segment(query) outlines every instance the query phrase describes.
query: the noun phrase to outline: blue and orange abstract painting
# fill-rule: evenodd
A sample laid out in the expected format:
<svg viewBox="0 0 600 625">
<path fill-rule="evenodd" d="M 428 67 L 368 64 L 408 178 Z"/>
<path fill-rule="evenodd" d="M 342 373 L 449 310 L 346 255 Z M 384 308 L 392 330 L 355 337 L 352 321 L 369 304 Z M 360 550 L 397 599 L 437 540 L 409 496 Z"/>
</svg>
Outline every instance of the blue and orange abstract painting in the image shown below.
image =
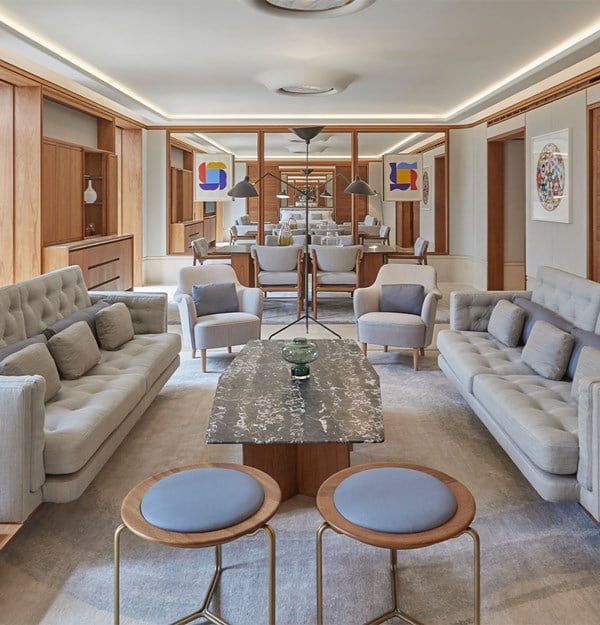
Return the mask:
<svg viewBox="0 0 600 625">
<path fill-rule="evenodd" d="M 420 200 L 422 196 L 422 155 L 418 154 L 386 154 L 384 157 L 385 184 L 384 189 L 385 200 L 395 201 L 408 200 Z"/>
<path fill-rule="evenodd" d="M 417 190 L 418 170 L 417 162 L 409 162 L 401 161 L 399 162 L 390 163 L 390 190 L 414 191 Z"/>
</svg>

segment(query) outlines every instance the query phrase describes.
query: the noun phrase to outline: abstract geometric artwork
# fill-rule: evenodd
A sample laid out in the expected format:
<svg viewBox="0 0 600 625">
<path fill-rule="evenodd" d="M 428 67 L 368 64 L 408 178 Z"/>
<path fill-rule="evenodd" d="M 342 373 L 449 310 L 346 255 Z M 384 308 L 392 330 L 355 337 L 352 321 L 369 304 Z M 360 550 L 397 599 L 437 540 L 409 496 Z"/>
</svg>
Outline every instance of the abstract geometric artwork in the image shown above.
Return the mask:
<svg viewBox="0 0 600 625">
<path fill-rule="evenodd" d="M 570 143 L 570 129 L 565 129 L 532 138 L 531 165 L 532 169 L 531 194 L 533 220 L 548 221 L 560 223 L 571 223 L 570 189 L 570 165 L 569 161 Z"/>
<path fill-rule="evenodd" d="M 384 192 L 384 201 L 404 201 L 421 200 L 423 191 L 422 170 L 422 154 L 386 154 L 383 160 L 384 182 L 383 180 Z"/>
<path fill-rule="evenodd" d="M 429 202 L 430 198 L 430 167 L 424 167 L 422 180 L 423 194 L 422 200 L 421 209 L 429 210 L 431 207 Z"/>
<path fill-rule="evenodd" d="M 226 194 L 233 185 L 233 155 L 225 153 L 209 154 L 194 152 L 194 201 L 226 201 L 231 199 Z"/>
</svg>

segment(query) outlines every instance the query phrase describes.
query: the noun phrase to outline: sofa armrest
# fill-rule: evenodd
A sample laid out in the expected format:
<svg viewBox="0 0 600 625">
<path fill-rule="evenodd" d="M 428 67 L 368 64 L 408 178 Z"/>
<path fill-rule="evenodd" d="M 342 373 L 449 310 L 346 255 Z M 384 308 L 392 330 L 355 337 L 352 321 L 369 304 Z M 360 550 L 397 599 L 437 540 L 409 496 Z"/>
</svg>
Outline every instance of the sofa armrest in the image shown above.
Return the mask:
<svg viewBox="0 0 600 625">
<path fill-rule="evenodd" d="M 424 347 L 428 347 L 432 342 L 436 316 L 438 299 L 437 295 L 433 290 L 426 295 L 424 300 L 421 313 L 421 317 L 426 329 Z"/>
<path fill-rule="evenodd" d="M 167 331 L 167 311 L 168 297 L 166 293 L 107 291 L 90 291 L 89 295 L 93 303 L 104 299 L 111 303 L 122 302 L 128 307 L 131 315 L 135 334 L 162 333 Z"/>
<path fill-rule="evenodd" d="M 261 289 L 253 287 L 238 287 L 237 290 L 238 302 L 240 311 L 252 314 L 262 320 L 262 316 L 264 303 L 264 296 Z"/>
<path fill-rule="evenodd" d="M 11 523 L 22 523 L 42 500 L 41 489 L 45 481 L 45 472 L 43 460 L 45 410 L 44 406 L 45 382 L 42 376 L 0 376 L 0 522 Z"/>
<path fill-rule="evenodd" d="M 197 319 L 197 314 L 195 304 L 192 298 L 189 294 L 180 293 L 175 295 L 174 299 L 178 306 L 182 332 L 184 346 L 188 348 L 195 349 L 194 326 Z"/>
<path fill-rule="evenodd" d="M 353 300 L 354 316 L 356 320 L 363 315 L 370 312 L 377 312 L 379 309 L 379 287 L 373 286 L 368 287 L 363 287 L 355 289 L 353 293 Z"/>
<path fill-rule="evenodd" d="M 462 330 L 483 332 L 487 330 L 488 322 L 492 311 L 499 300 L 504 299 L 512 300 L 518 296 L 527 298 L 531 298 L 531 291 L 488 291 L 486 292 L 452 292 L 450 296 L 450 327 L 454 330 Z"/>
</svg>

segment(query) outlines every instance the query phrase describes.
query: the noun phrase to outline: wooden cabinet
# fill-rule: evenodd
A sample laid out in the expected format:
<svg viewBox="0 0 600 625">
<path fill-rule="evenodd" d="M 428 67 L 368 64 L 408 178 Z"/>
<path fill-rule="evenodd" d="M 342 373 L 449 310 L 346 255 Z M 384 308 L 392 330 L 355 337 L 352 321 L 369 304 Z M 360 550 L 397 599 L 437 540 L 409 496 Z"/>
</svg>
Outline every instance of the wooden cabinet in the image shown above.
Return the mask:
<svg viewBox="0 0 600 625">
<path fill-rule="evenodd" d="M 133 235 L 128 235 L 120 236 L 100 237 L 93 239 L 80 240 L 59 245 L 47 246 L 43 248 L 43 271 L 45 272 L 71 265 L 79 265 L 82 270 L 85 282 L 89 290 L 129 290 L 133 288 Z"/>
<path fill-rule="evenodd" d="M 44 245 L 48 245 L 81 239 L 83 235 L 83 152 L 82 148 L 51 141 L 44 140 L 42 147 L 42 239 Z"/>
<path fill-rule="evenodd" d="M 170 225 L 170 248 L 172 253 L 179 253 L 192 255 L 191 242 L 195 239 L 205 236 L 204 221 L 190 221 L 186 222 L 174 223 Z"/>
<path fill-rule="evenodd" d="M 117 185 L 117 172 L 118 162 L 115 154 L 100 150 L 96 150 L 62 142 L 45 137 L 42 144 L 42 244 L 47 246 L 80 240 L 87 236 L 104 236 L 114 234 L 118 232 L 117 217 L 118 194 Z M 96 194 L 96 199 L 88 204 L 84 200 L 84 191 L 90 183 Z"/>
</svg>

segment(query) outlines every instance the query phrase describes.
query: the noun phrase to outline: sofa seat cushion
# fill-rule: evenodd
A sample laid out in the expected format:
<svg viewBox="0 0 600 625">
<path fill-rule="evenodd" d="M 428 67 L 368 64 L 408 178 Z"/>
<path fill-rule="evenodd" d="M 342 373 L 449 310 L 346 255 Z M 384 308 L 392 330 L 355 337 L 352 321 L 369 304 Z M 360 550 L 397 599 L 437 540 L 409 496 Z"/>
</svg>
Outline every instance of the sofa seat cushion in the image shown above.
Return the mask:
<svg viewBox="0 0 600 625">
<path fill-rule="evenodd" d="M 554 474 L 569 475 L 577 472 L 579 456 L 577 406 L 571 401 L 571 382 L 555 381 L 535 375 L 477 375 L 473 384 L 473 394 L 491 416 L 521 450 L 526 455 L 541 469 Z"/>
<path fill-rule="evenodd" d="M 141 400 L 146 392 L 145 376 L 138 374 L 127 375 L 87 375 L 75 380 L 63 380 L 60 392 L 46 405 L 45 418 L 45 436 L 44 465 L 47 474 L 60 475 L 69 474 L 80 470 L 90 459 L 107 438 L 120 424 Z"/>
<path fill-rule="evenodd" d="M 260 319 L 254 314 L 243 312 L 223 313 L 215 315 L 208 315 L 197 319 L 194 328 L 194 335 L 195 343 L 198 349 L 204 349 L 245 344 L 247 341 L 260 338 Z"/>
<path fill-rule="evenodd" d="M 178 356 L 180 349 L 180 336 L 172 333 L 162 333 L 160 334 L 151 334 L 135 335 L 133 339 L 124 344 L 120 349 L 113 351 L 101 350 L 101 358 L 99 363 L 86 374 L 86 376 L 120 376 L 132 374 L 142 375 L 146 382 L 145 390 L 149 390 L 169 364 Z"/>
<path fill-rule="evenodd" d="M 378 312 L 370 312 L 361 316 L 358 321 L 358 334 L 360 342 L 402 347 L 423 347 L 425 340 L 426 327 L 420 316 L 406 313 Z"/>
<path fill-rule="evenodd" d="M 522 347 L 508 348 L 486 332 L 460 331 L 454 330 L 443 330 L 438 334 L 437 345 L 440 352 L 455 375 L 468 392 L 472 392 L 474 376 L 481 374 L 492 374 L 503 375 L 520 374 L 529 375 L 533 373 L 531 369 L 522 362 L 521 355 Z"/>
</svg>

